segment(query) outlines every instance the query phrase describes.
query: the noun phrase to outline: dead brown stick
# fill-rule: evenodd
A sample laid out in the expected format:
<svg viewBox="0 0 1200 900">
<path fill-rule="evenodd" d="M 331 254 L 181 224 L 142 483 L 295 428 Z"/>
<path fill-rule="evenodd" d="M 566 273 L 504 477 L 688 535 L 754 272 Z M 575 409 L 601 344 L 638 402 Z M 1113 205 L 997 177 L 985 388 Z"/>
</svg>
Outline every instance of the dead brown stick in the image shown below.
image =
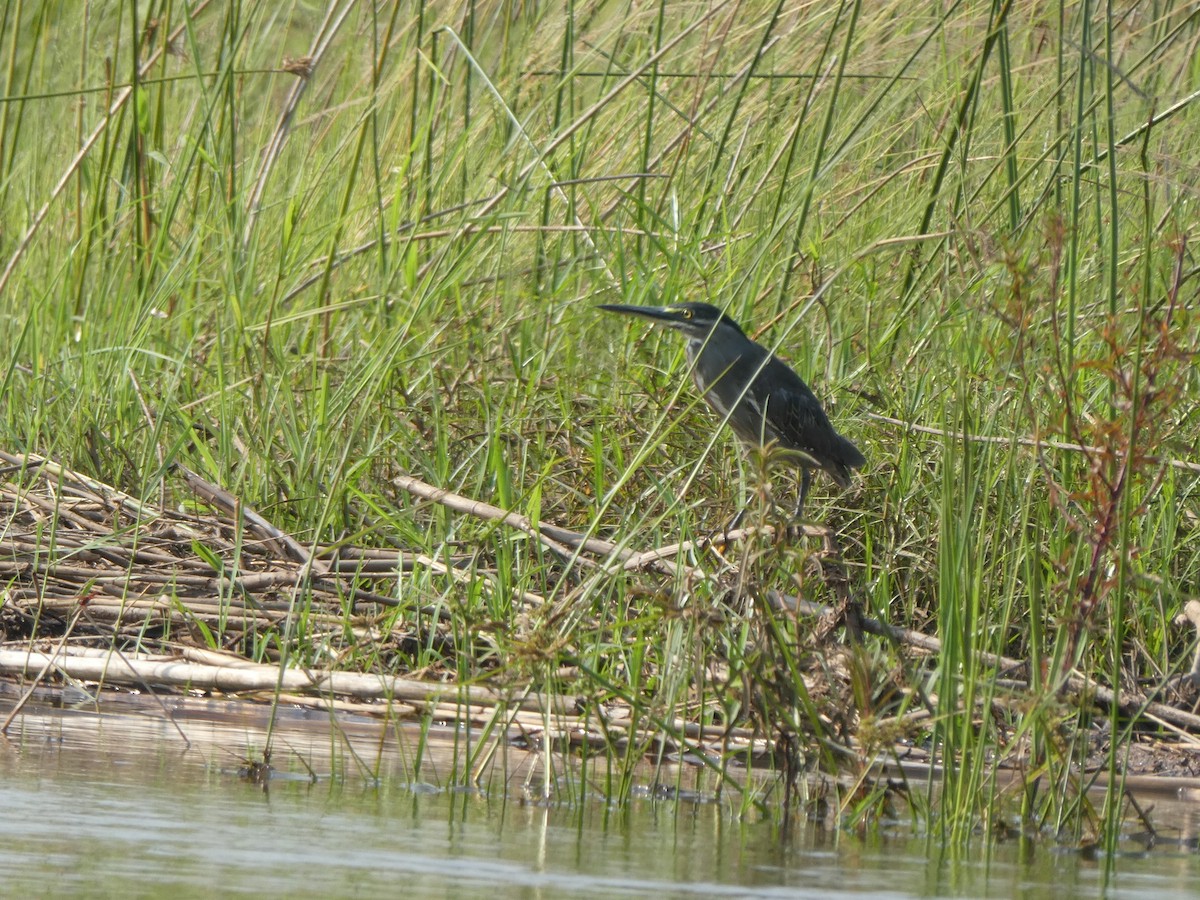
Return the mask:
<svg viewBox="0 0 1200 900">
<path fill-rule="evenodd" d="M 512 721 L 530 731 L 556 737 L 592 731 L 600 741 L 599 731 L 630 733 L 634 724 L 628 710 L 618 707 L 616 713 L 596 709 L 585 715 L 569 697 L 522 692 L 506 697 L 487 688 L 457 686 L 449 683 L 429 683 L 349 673 L 291 670 L 284 689 L 306 683 L 311 689 L 281 696 L 280 700 L 303 696 L 312 700 L 315 688 L 324 699 L 332 692 L 322 686 L 325 675 L 338 676 L 332 694 L 357 698 L 361 701 L 398 699 L 424 707 L 427 711 L 450 719 L 483 718 L 502 705 L 511 711 Z M 221 653 L 197 648 L 182 648 L 182 659 L 164 654 L 114 655 L 108 649 L 65 646 L 57 655 L 36 651 L 53 658 L 55 667 L 80 680 L 99 681 L 91 676 L 102 672 L 107 681 L 125 683 L 139 673 L 152 686 L 151 676 L 169 671 L 170 677 L 162 684 L 201 687 L 207 682 L 211 689 L 251 692 L 273 692 L 280 669 Z M 705 725 L 679 718 L 664 721 L 672 746 L 678 736 L 705 741 L 731 740 L 736 745 L 748 746 L 757 740 L 752 729 Z M 25 651 L 0 651 L 0 673 L 11 660 L 25 655 Z M 642 739 L 665 736 L 656 731 L 637 731 Z M 245 677 L 221 677 L 213 672 L 242 672 Z M 389 684 L 397 689 L 390 691 L 385 688 Z"/>
<path fill-rule="evenodd" d="M 1117 692 L 1082 675 L 1072 674 L 1065 679 L 1065 687 L 1071 691 L 1086 696 L 1094 697 L 1097 702 L 1110 706 L 1115 704 L 1120 711 L 1129 715 L 1148 714 L 1183 729 L 1200 733 L 1200 715 L 1153 701 L 1128 690 Z M 864 632 L 884 637 L 897 643 L 918 648 L 931 654 L 939 654 L 942 648 L 940 639 L 923 633 L 895 626 L 867 616 L 860 616 L 859 622 Z M 833 612 L 828 606 L 773 592 L 768 597 L 774 603 L 803 614 L 820 615 Z M 977 654 L 983 663 L 1003 670 L 1018 671 L 1028 666 L 1024 661 L 981 651 Z"/>
<path fill-rule="evenodd" d="M 558 555 L 568 559 L 574 556 L 574 551 L 559 541 L 544 534 L 535 527 L 529 518 L 523 515 L 507 511 L 482 501 L 474 500 L 442 488 L 437 488 L 412 476 L 399 476 L 392 481 L 400 488 L 423 499 L 429 500 L 459 512 L 489 521 L 496 521 L 523 532 L 542 543 Z"/>
<path fill-rule="evenodd" d="M 247 573 L 235 579 L 223 574 L 195 574 L 131 570 L 126 560 L 106 560 L 122 567 L 118 570 L 62 565 L 51 562 L 41 563 L 0 560 L 0 575 L 11 574 L 26 577 L 35 574 L 71 585 L 86 583 L 105 589 L 118 588 L 120 593 L 152 589 L 156 586 L 174 588 L 185 594 L 208 593 L 215 595 L 230 587 L 248 595 L 273 589 L 288 589 L 294 587 L 303 574 L 293 570 L 259 573 Z M 314 578 L 306 585 L 314 593 L 335 596 L 352 595 L 355 602 L 366 602 L 395 607 L 400 602 L 397 598 L 368 591 L 331 578 Z"/>
<path fill-rule="evenodd" d="M 98 656 L 69 654 L 55 655 L 41 651 L 0 650 L 0 672 L 24 676 L 36 674 L 42 667 L 49 665 L 78 680 L 122 684 L 165 686 L 230 692 L 275 692 L 320 693 L 378 700 L 394 699 L 423 704 L 443 703 L 488 706 L 511 703 L 526 709 L 547 710 L 556 715 L 566 714 L 576 706 L 573 699 L 556 695 L 527 694 L 517 701 L 489 687 L 446 683 L 428 683 L 396 677 L 312 669 L 281 669 L 268 665 L 242 666 L 219 666 L 190 663 L 177 659 L 151 658 L 103 653 Z"/>
<path fill-rule="evenodd" d="M 614 543 L 545 523 L 534 524 L 527 516 L 507 511 L 493 505 L 457 494 L 447 489 L 435 487 L 412 476 L 398 476 L 393 482 L 400 488 L 420 498 L 434 502 L 461 513 L 489 521 L 496 521 L 518 530 L 534 538 L 567 559 L 578 559 L 577 550 L 605 557 L 614 557 L 623 563 L 639 554 Z M 675 574 L 675 566 L 666 566 L 661 560 L 651 560 L 647 563 L 665 574 Z"/>
<path fill-rule="evenodd" d="M 31 454 L 16 455 L 0 450 L 0 459 L 20 469 L 40 471 L 54 477 L 46 481 L 59 485 L 65 491 L 87 499 L 95 499 L 118 506 L 135 519 L 149 521 L 156 517 L 158 510 L 115 488 L 67 468 L 50 459 Z M 36 495 L 26 492 L 21 495 L 26 501 L 40 504 L 47 512 L 62 513 L 62 505 L 46 501 Z M 99 523 L 76 521 L 81 527 L 90 528 Z"/>
<path fill-rule="evenodd" d="M 773 526 L 762 526 L 735 529 L 723 534 L 717 534 L 694 540 L 670 544 L 649 550 L 630 554 L 624 561 L 624 568 L 631 570 L 642 567 L 653 561 L 669 559 L 682 554 L 704 550 L 716 545 L 726 545 L 751 537 L 758 536 L 773 537 L 776 530 Z M 789 531 L 799 531 L 810 537 L 824 538 L 828 530 L 823 527 L 800 523 L 790 526 Z"/>
<path fill-rule="evenodd" d="M 276 545 L 280 556 L 311 567 L 321 575 L 328 571 L 328 565 L 322 561 L 315 561 L 310 553 L 292 537 L 271 523 L 239 498 L 222 488 L 210 482 L 181 464 L 176 464 L 174 468 L 183 478 L 190 488 L 206 502 L 235 518 L 240 517 L 260 536 Z"/>
</svg>

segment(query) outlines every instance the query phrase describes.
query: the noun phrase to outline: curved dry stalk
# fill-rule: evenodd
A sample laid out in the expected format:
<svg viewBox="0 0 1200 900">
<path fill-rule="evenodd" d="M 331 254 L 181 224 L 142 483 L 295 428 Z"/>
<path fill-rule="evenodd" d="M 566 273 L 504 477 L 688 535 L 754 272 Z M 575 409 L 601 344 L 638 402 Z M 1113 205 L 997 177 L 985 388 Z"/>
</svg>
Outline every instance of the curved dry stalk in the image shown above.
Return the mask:
<svg viewBox="0 0 1200 900">
<path fill-rule="evenodd" d="M 630 559 L 643 555 L 614 543 L 545 523 L 533 523 L 529 517 L 431 485 L 412 476 L 404 475 L 392 480 L 396 486 L 420 498 L 437 503 L 455 511 L 488 521 L 495 521 L 520 531 L 535 539 L 564 559 L 595 568 L 596 563 L 578 555 L 585 552 L 608 558 L 612 557 L 626 565 Z M 664 565 L 662 560 L 648 557 L 642 565 L 649 565 L 665 574 L 675 574 L 676 567 Z M 684 566 L 687 575 L 695 574 L 695 570 Z"/>
<path fill-rule="evenodd" d="M 1083 453 L 1092 456 L 1104 453 L 1103 448 L 1076 442 L 1070 442 L 1013 436 L 979 435 L 921 425 L 896 418 L 867 411 L 866 416 L 877 421 L 898 426 L 912 431 L 939 437 L 948 437 L 958 441 L 971 441 L 976 443 L 1037 448 L 1048 447 L 1052 449 Z M 1164 465 L 1184 471 L 1200 474 L 1200 463 L 1182 459 L 1168 458 L 1162 461 Z"/>
<path fill-rule="evenodd" d="M 341 10 L 335 14 L 338 0 L 332 0 L 302 66 L 292 66 L 290 70 L 299 76 L 286 97 L 275 129 L 266 147 L 247 202 L 246 224 L 243 234 L 243 244 L 248 245 L 252 236 L 267 183 L 286 142 L 295 111 L 308 86 L 312 71 L 320 62 L 349 13 L 356 5 L 356 0 L 347 0 Z"/>
</svg>

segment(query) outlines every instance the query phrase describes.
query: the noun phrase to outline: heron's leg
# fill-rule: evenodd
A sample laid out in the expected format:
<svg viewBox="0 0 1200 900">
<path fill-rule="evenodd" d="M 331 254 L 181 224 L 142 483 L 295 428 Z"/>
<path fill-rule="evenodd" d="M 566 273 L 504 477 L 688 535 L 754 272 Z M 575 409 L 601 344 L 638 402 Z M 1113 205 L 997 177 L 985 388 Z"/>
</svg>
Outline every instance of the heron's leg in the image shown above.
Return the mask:
<svg viewBox="0 0 1200 900">
<path fill-rule="evenodd" d="M 799 520 L 808 491 L 811 483 L 811 471 L 807 466 L 801 466 L 801 484 L 793 518 Z"/>
<path fill-rule="evenodd" d="M 730 534 L 740 527 L 744 519 L 750 501 L 746 495 L 745 482 L 745 471 L 740 456 L 739 461 L 740 506 L 736 514 L 725 524 L 721 533 L 722 545 L 728 546 L 730 538 Z"/>
<path fill-rule="evenodd" d="M 739 528 L 745 517 L 749 501 L 745 495 L 744 478 L 742 481 L 741 500 L 739 508 L 735 515 L 719 530 L 709 534 L 708 539 L 710 543 L 715 543 L 719 535 L 721 545 L 726 546 L 730 543 L 730 534 Z"/>
<path fill-rule="evenodd" d="M 730 533 L 736 530 L 741 524 L 746 512 L 746 507 L 744 504 L 742 507 L 725 526 L 723 536 L 723 543 L 728 545 Z"/>
</svg>

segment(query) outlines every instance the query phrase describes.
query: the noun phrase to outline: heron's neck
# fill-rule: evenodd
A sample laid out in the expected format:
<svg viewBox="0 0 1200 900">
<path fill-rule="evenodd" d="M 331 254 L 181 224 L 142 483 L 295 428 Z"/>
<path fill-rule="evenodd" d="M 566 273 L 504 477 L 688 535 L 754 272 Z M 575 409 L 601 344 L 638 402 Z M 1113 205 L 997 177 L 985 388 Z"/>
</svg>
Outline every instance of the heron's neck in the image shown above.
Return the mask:
<svg viewBox="0 0 1200 900">
<path fill-rule="evenodd" d="M 697 357 L 707 346 L 711 349 L 711 344 L 713 337 L 711 332 L 700 336 L 688 336 L 686 344 L 686 354 L 690 363 L 694 363 Z"/>
</svg>

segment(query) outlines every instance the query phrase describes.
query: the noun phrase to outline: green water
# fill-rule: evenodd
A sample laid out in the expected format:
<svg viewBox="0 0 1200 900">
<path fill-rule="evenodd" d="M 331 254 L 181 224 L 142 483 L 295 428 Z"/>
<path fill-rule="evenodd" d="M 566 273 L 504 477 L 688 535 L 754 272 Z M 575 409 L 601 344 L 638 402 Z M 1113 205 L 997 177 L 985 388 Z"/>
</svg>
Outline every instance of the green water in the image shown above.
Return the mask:
<svg viewBox="0 0 1200 900">
<path fill-rule="evenodd" d="M 32 709 L 15 721 L 0 749 L 0 890 L 6 896 L 190 896 L 615 897 L 1180 897 L 1200 895 L 1200 855 L 1178 837 L 1196 814 L 1180 804 L 1175 840 L 1146 853 L 1133 841 L 1117 862 L 1117 878 L 1105 889 L 1100 864 L 1046 842 L 981 844 L 964 858 L 940 854 L 903 822 L 865 837 L 808 825 L 785 840 L 770 822 L 740 820 L 721 802 L 638 797 L 622 810 L 609 807 L 594 790 L 578 802 L 547 805 L 520 800 L 520 786 L 535 770 L 536 758 L 510 754 L 509 792 L 448 789 L 454 765 L 453 731 L 435 729 L 418 783 L 412 781 L 415 733 L 355 719 L 333 728 L 325 714 L 285 712 L 276 736 L 274 760 L 281 774 L 264 786 L 243 778 L 241 758 L 262 751 L 262 715 L 230 716 L 228 704 L 199 701 L 172 707 L 178 731 L 161 708 L 119 711 Z M 307 777 L 300 758 L 316 771 L 316 781 Z"/>
</svg>

